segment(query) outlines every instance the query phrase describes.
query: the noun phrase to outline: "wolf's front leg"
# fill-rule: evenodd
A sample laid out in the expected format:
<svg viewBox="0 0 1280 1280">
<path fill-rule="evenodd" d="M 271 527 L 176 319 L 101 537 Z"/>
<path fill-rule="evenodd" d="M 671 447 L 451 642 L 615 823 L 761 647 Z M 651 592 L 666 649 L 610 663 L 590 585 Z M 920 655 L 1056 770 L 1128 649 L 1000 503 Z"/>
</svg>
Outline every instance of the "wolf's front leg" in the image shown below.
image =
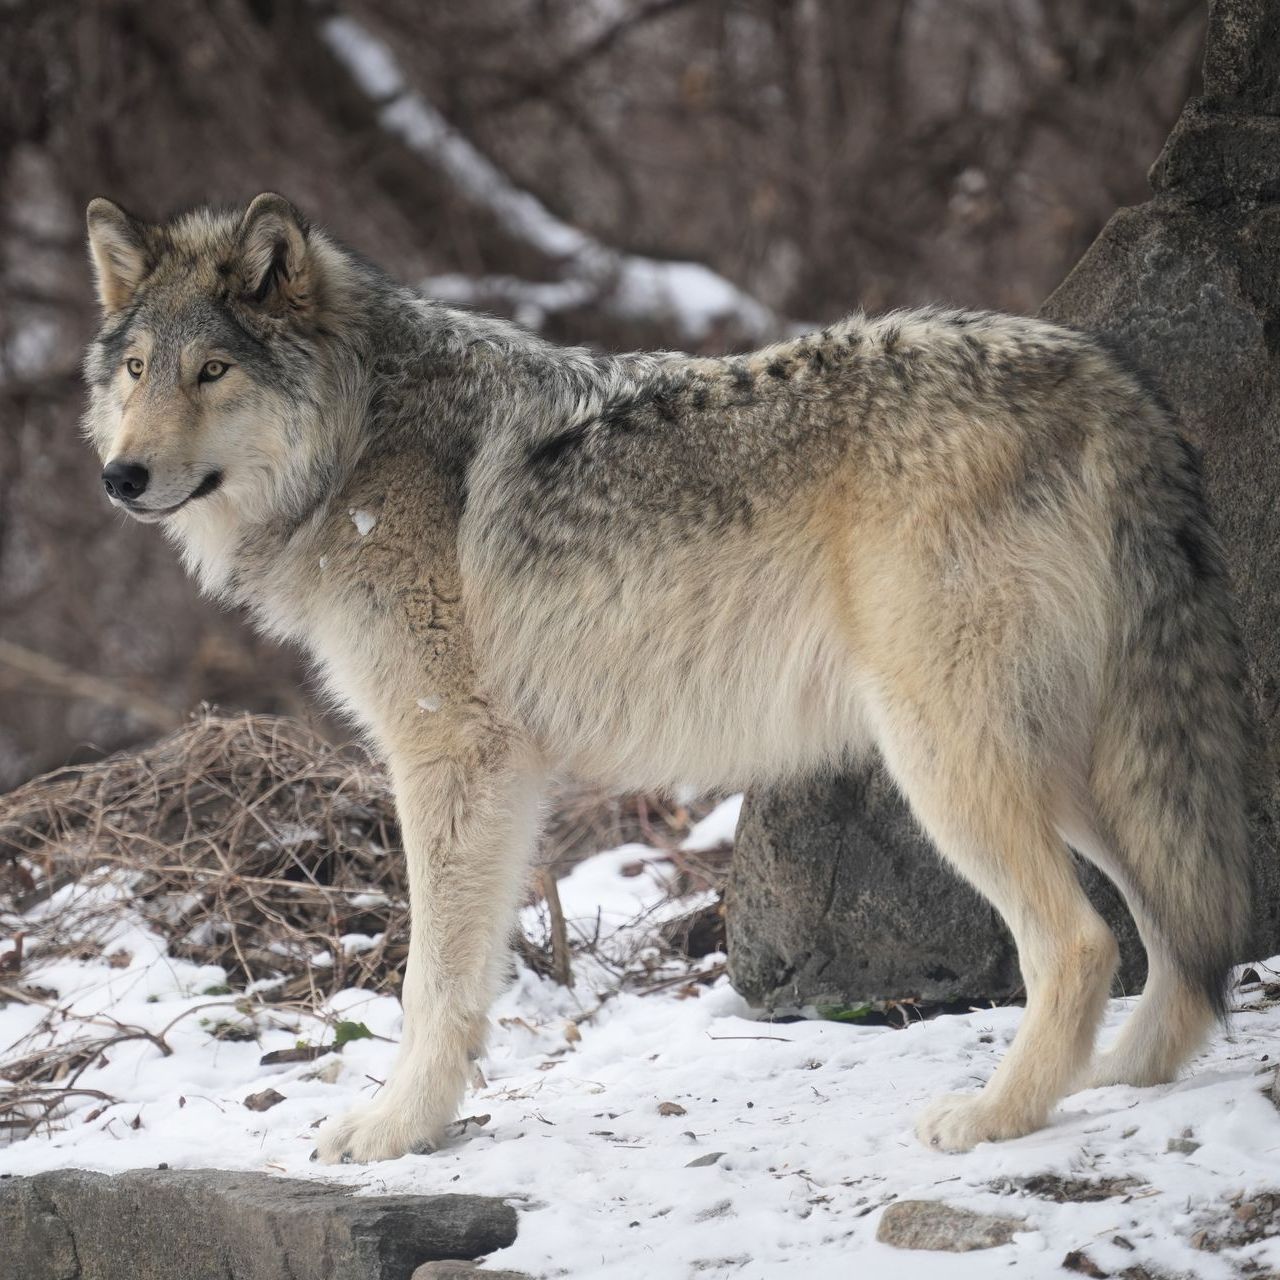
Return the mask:
<svg viewBox="0 0 1280 1280">
<path fill-rule="evenodd" d="M 400 1048 L 390 1077 L 373 1101 L 325 1124 L 319 1131 L 316 1156 L 326 1163 L 388 1159 L 437 1146 L 456 1112 L 471 1073 L 471 1060 L 482 1049 L 487 1010 L 505 969 L 508 937 L 535 836 L 540 779 L 527 753 L 498 730 L 489 727 L 468 732 L 464 750 L 432 756 L 438 742 L 392 753 L 391 767 L 410 878 L 411 940 L 403 991 L 404 1024 Z"/>
</svg>

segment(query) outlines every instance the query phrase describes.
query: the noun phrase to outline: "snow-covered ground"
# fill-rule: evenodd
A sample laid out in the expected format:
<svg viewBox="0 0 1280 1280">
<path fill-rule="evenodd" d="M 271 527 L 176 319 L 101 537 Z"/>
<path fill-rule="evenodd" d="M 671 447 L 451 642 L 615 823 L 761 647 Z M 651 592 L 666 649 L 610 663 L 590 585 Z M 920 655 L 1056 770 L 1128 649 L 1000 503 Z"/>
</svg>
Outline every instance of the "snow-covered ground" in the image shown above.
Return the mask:
<svg viewBox="0 0 1280 1280">
<path fill-rule="evenodd" d="M 614 967 L 636 956 L 657 919 L 695 906 L 668 901 L 665 864 L 656 850 L 633 844 L 583 862 L 559 886 L 570 927 L 601 935 L 600 958 L 579 956 L 572 991 L 523 970 L 496 1006 L 483 1086 L 468 1096 L 464 1113 L 478 1118 L 442 1152 L 366 1167 L 321 1168 L 309 1161 L 316 1123 L 369 1095 L 389 1069 L 400 1014 L 395 1000 L 350 990 L 333 1002 L 335 1012 L 375 1033 L 315 1061 L 263 1068 L 263 1053 L 332 1038 L 320 1019 L 285 1013 L 257 1017 L 257 1041 L 214 1039 L 215 1023 L 241 1020 L 231 996 L 217 996 L 223 972 L 171 960 L 155 936 L 125 924 L 100 960 L 27 965 L 26 982 L 59 992 L 58 1004 L 161 1034 L 170 1056 L 148 1039 L 123 1040 L 80 1076 L 78 1085 L 124 1100 L 108 1106 L 86 1095 L 60 1126 L 0 1149 L 0 1173 L 29 1173 L 52 1168 L 223 1167 L 353 1183 L 371 1192 L 462 1191 L 503 1195 L 521 1208 L 519 1240 L 488 1263 L 540 1276 L 680 1280 L 685 1277 L 927 1278 L 1058 1277 L 1068 1252 L 1082 1251 L 1100 1274 L 1218 1279 L 1280 1270 L 1280 1239 L 1215 1251 L 1202 1249 L 1239 1219 L 1234 1206 L 1280 1187 L 1280 1114 L 1262 1090 L 1280 1044 L 1280 1006 L 1240 1012 L 1176 1085 L 1148 1090 L 1113 1088 L 1074 1095 L 1045 1132 L 955 1157 L 922 1148 L 912 1136 L 912 1116 L 933 1094 L 973 1088 L 987 1076 L 1017 1029 L 1021 1010 L 1007 1007 L 921 1022 L 900 1031 L 824 1021 L 763 1024 L 725 982 L 674 984 L 646 995 L 619 990 Z M 929 1198 L 1023 1218 L 1027 1229 L 999 1249 L 963 1254 L 900 1251 L 874 1239 L 882 1207 L 892 1199 Z M 27 1039 L 47 1010 L 14 1001 L 0 1008 L 0 1058 L 12 1058 L 48 1043 L 49 1032 Z M 1022 1179 L 1059 1174 L 1078 1198 L 1081 1184 L 1128 1179 L 1102 1199 L 1057 1201 L 1052 1178 L 1022 1189 Z M 733 823 L 732 801 L 694 833 L 709 842 Z M 271 1087 L 286 1099 L 263 1113 L 248 1110 L 242 1099 Z M 1132 1002 L 1117 1000 L 1108 1011 L 1106 1034 L 1113 1034 Z"/>
</svg>

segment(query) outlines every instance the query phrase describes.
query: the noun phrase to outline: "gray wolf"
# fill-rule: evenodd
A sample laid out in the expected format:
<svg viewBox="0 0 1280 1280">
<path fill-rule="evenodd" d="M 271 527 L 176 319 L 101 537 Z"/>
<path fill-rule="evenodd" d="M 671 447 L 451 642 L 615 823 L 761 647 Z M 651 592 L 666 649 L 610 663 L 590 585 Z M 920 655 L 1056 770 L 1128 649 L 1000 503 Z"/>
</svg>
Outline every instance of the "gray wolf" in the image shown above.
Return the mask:
<svg viewBox="0 0 1280 1280">
<path fill-rule="evenodd" d="M 332 696 L 368 734 L 393 779 L 411 876 L 412 942 L 404 984 L 404 1034 L 393 1073 L 375 1100 L 323 1127 L 316 1152 L 323 1161 L 386 1159 L 439 1143 L 481 1049 L 548 777 L 562 770 L 622 787 L 736 788 L 839 765 L 875 748 L 943 856 L 997 906 L 1017 939 L 1028 1003 L 1013 1047 L 980 1093 L 939 1098 L 918 1119 L 920 1138 L 947 1151 L 1032 1132 L 1074 1086 L 1169 1081 L 1224 1008 L 1226 976 L 1249 921 L 1242 660 L 1219 549 L 1200 495 L 1195 456 L 1156 397 L 1094 339 L 1037 320 L 937 308 L 850 319 L 745 356 L 602 355 L 558 348 L 503 321 L 442 306 L 388 280 L 270 192 L 232 213 L 201 210 L 152 226 L 100 198 L 88 206 L 89 243 L 104 319 L 86 357 L 88 431 L 112 502 L 137 519 L 160 524 L 206 592 L 246 608 L 263 630 L 306 647 Z M 1094 1037 L 1116 960 L 1116 943 L 1077 882 L 1071 849 L 1102 866 L 1127 895 L 1150 956 L 1150 981 L 1118 1043 L 1091 1065 Z"/>
</svg>

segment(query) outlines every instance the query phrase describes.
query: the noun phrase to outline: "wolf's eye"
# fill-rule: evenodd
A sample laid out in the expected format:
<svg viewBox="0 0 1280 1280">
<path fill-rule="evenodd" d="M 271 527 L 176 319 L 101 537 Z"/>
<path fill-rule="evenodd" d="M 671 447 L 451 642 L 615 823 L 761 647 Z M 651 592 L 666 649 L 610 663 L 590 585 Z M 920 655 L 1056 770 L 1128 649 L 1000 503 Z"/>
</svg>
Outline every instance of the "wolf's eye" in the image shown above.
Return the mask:
<svg viewBox="0 0 1280 1280">
<path fill-rule="evenodd" d="M 199 382 L 211 382 L 220 379 L 226 372 L 229 366 L 224 362 L 217 360 L 210 360 L 203 365 L 198 378 Z"/>
<path fill-rule="evenodd" d="M 127 371 L 132 378 L 138 379 L 143 371 L 144 365 L 142 359 L 135 357 L 130 357 L 125 362 L 125 366 Z"/>
</svg>

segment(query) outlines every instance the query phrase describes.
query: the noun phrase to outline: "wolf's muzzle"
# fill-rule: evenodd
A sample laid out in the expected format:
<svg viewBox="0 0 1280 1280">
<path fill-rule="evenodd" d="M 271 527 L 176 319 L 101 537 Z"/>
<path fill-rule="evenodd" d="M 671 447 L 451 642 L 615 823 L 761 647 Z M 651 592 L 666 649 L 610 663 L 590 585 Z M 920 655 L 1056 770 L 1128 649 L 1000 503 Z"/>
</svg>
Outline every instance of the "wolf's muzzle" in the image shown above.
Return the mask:
<svg viewBox="0 0 1280 1280">
<path fill-rule="evenodd" d="M 222 472 L 215 470 L 208 473 L 196 488 L 179 502 L 167 507 L 145 507 L 128 495 L 120 480 L 115 476 L 108 480 L 104 470 L 104 484 L 109 495 L 132 515 L 149 522 L 174 514 L 191 502 L 213 493 L 220 487 L 223 477 Z M 148 478 L 146 468 L 129 464 L 122 464 L 142 473 L 141 485 L 133 491 L 139 493 L 145 490 Z"/>
</svg>

